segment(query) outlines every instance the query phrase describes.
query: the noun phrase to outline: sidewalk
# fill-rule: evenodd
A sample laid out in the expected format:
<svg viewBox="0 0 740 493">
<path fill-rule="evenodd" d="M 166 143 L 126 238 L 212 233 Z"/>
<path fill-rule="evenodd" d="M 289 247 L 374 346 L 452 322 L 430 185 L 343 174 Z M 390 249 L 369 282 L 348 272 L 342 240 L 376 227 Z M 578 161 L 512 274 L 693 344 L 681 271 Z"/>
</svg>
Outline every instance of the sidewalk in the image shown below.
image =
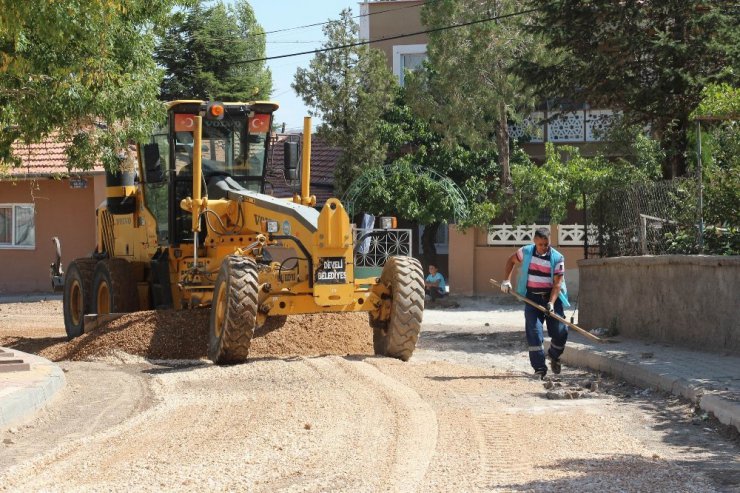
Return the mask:
<svg viewBox="0 0 740 493">
<path fill-rule="evenodd" d="M 62 370 L 55 364 L 43 358 L 13 349 L 0 347 L 0 429 L 9 427 L 31 416 L 38 410 L 64 386 L 65 378 Z"/>
<path fill-rule="evenodd" d="M 740 356 L 695 351 L 665 344 L 618 337 L 612 342 L 603 344 L 591 341 L 571 331 L 568 344 L 562 359 L 566 365 L 585 367 L 604 372 L 637 385 L 660 390 L 682 396 L 697 404 L 704 410 L 713 414 L 722 423 L 740 429 Z"/>
<path fill-rule="evenodd" d="M 565 364 L 604 372 L 639 386 L 664 391 L 689 399 L 705 411 L 713 414 L 724 424 L 734 427 L 740 431 L 740 355 L 696 351 L 662 343 L 617 337 L 608 343 L 597 343 L 585 338 L 574 331 L 570 331 L 568 343 L 562 358 Z M 523 338 L 524 317 L 521 302 L 507 303 L 508 298 L 497 297 L 484 298 L 452 297 L 461 307 L 454 309 L 429 310 L 429 316 L 425 315 L 425 331 L 434 332 L 438 325 L 442 330 L 459 329 L 474 333 L 517 332 Z M 577 310 L 569 311 L 568 318 L 577 314 Z M 549 348 L 549 339 L 544 344 Z"/>
</svg>

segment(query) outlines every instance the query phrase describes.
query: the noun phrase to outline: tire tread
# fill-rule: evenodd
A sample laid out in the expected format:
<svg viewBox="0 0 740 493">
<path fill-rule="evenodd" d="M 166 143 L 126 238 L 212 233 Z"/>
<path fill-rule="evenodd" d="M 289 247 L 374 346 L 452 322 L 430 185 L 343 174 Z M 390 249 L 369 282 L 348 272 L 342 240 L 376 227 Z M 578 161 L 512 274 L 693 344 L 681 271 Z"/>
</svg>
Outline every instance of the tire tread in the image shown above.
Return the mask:
<svg viewBox="0 0 740 493">
<path fill-rule="evenodd" d="M 389 286 L 391 291 L 391 310 L 390 317 L 384 327 L 373 325 L 374 333 L 374 348 L 376 353 L 408 361 L 415 349 L 421 329 L 424 307 L 424 280 L 422 267 L 418 260 L 411 257 L 391 257 L 385 264 L 381 277 L 381 282 Z"/>
</svg>

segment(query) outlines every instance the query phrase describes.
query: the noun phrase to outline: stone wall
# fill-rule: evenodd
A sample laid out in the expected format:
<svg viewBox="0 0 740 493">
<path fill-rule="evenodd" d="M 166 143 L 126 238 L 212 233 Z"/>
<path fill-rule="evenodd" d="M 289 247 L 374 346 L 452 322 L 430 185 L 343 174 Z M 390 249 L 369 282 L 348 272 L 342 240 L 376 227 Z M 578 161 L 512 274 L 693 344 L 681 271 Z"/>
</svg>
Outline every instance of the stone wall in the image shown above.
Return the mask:
<svg viewBox="0 0 740 493">
<path fill-rule="evenodd" d="M 578 264 L 580 277 L 579 324 L 586 329 L 614 327 L 624 336 L 665 342 L 698 349 L 740 353 L 740 256 L 675 256 L 651 256 L 580 260 Z"/>
</svg>

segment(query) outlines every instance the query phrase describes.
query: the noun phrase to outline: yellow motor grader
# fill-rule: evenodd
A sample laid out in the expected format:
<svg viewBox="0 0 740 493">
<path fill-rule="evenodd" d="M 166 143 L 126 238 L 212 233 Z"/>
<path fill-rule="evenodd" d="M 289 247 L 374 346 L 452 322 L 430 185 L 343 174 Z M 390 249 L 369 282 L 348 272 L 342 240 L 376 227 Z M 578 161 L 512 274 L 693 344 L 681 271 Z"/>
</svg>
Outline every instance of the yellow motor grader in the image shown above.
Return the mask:
<svg viewBox="0 0 740 493">
<path fill-rule="evenodd" d="M 354 266 L 355 248 L 365 237 L 356 238 L 348 214 L 340 201 L 332 198 L 318 211 L 315 197 L 309 195 L 310 171 L 310 119 L 306 119 L 300 169 L 300 193 L 287 200 L 264 194 L 266 167 L 271 144 L 272 114 L 279 106 L 272 102 L 228 103 L 186 100 L 169 103 L 167 125 L 151 135 L 150 141 L 137 146 L 138 162 L 130 169 L 107 174 L 106 201 L 97 208 L 97 244 L 91 257 L 72 260 L 63 275 L 60 268 L 52 269 L 52 284 L 63 290 L 63 309 L 66 332 L 70 339 L 83 334 L 85 315 L 129 312 L 152 309 L 186 309 L 211 305 L 208 358 L 218 364 L 245 362 L 254 331 L 270 317 L 323 312 L 369 312 L 369 322 L 374 330 L 374 353 L 407 360 L 414 351 L 421 325 L 424 301 L 424 279 L 419 261 L 409 257 L 389 257 L 379 277 L 356 278 Z M 297 179 L 299 172 L 298 147 L 285 146 L 285 175 Z"/>
</svg>

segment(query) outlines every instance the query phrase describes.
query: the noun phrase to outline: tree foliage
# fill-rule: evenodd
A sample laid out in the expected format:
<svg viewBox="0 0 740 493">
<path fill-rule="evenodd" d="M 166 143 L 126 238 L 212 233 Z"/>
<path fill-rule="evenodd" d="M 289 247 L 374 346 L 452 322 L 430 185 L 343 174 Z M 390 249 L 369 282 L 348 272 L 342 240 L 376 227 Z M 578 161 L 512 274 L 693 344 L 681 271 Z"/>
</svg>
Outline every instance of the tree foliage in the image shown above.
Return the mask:
<svg viewBox="0 0 740 493">
<path fill-rule="evenodd" d="M 501 172 L 492 150 L 472 150 L 466 146 L 445 143 L 442 135 L 433 131 L 427 121 L 415 115 L 405 100 L 405 90 L 400 88 L 395 103 L 382 117 L 379 131 L 380 139 L 388 145 L 387 167 L 383 169 L 375 167 L 364 171 L 363 182 L 369 184 L 356 199 L 355 208 L 378 215 L 393 214 L 426 226 L 422 239 L 426 263 L 436 263 L 436 252 L 434 240 L 438 228 L 444 223 L 455 222 L 459 227 L 482 226 L 489 224 L 500 211 L 491 198 L 495 196 L 500 184 L 498 177 Z"/>
<path fill-rule="evenodd" d="M 518 223 L 531 223 L 544 214 L 548 214 L 554 224 L 565 218 L 569 204 L 576 204 L 579 208 L 588 207 L 588 201 L 598 196 L 600 192 L 615 188 L 629 187 L 630 184 L 651 181 L 659 177 L 659 169 L 652 153 L 656 148 L 645 136 L 639 136 L 635 146 L 635 162 L 631 162 L 623 158 L 609 159 L 601 155 L 590 157 L 582 156 L 578 148 L 570 146 L 555 146 L 549 142 L 546 146 L 546 160 L 541 166 L 530 161 L 520 149 L 516 151 L 518 158 L 512 166 L 512 176 L 515 192 L 509 197 Z"/>
<path fill-rule="evenodd" d="M 221 2 L 211 4 L 202 0 L 198 0 L 191 8 L 179 13 L 158 44 L 155 53 L 155 59 L 166 71 L 161 86 L 161 100 L 196 99 L 231 101 L 248 101 L 268 98 L 272 89 L 271 73 L 263 62 L 239 63 L 248 60 L 265 57 L 265 41 L 264 30 L 257 22 L 253 9 L 246 0 L 241 0 L 229 6 Z"/>
<path fill-rule="evenodd" d="M 18 160 L 12 155 L 11 144 L 18 139 L 27 142 L 39 141 L 54 132 L 59 132 L 59 139 L 75 143 L 68 149 L 70 156 L 69 167 L 88 169 L 100 160 L 109 167 L 115 167 L 119 161 L 118 155 L 129 140 L 143 137 L 164 112 L 157 98 L 161 72 L 152 58 L 155 36 L 168 21 L 168 15 L 179 0 L 112 0 L 108 1 L 70 0 L 55 3 L 44 0 L 0 0 L 0 164 L 17 164 Z"/>
<path fill-rule="evenodd" d="M 530 17 L 526 15 L 517 15 L 507 18 L 429 34 L 428 59 L 423 69 L 407 78 L 412 105 L 416 111 L 430 122 L 434 130 L 442 134 L 452 146 L 460 142 L 474 149 L 497 149 L 504 184 L 509 184 L 509 141 L 508 122 L 532 106 L 532 93 L 526 90 L 525 84 L 514 72 L 513 67 L 523 58 L 536 58 L 539 54 L 537 38 L 525 29 Z M 425 26 L 433 29 L 489 17 L 511 14 L 521 10 L 520 2 L 509 0 L 441 0 L 426 3 L 422 10 L 422 20 Z"/>
<path fill-rule="evenodd" d="M 565 97 L 595 105 L 622 109 L 628 124 L 649 125 L 665 150 L 664 176 L 668 178 L 685 174 L 687 167 L 687 133 L 691 128 L 690 115 L 702 100 L 702 89 L 709 84 L 734 80 L 740 72 L 740 17 L 736 3 L 719 0 L 628 0 L 617 2 L 610 0 L 531 0 L 530 4 L 538 8 L 534 30 L 546 38 L 550 56 L 538 62 L 528 61 L 522 64 L 520 72 L 531 82 L 536 90 L 550 97 Z"/>
<path fill-rule="evenodd" d="M 702 101 L 691 116 L 698 118 L 736 119 L 740 118 L 740 88 L 725 84 L 712 84 L 704 88 L 702 92 Z"/>
<path fill-rule="evenodd" d="M 307 69 L 299 68 L 296 73 L 292 87 L 310 109 L 311 115 L 320 116 L 324 122 L 318 128 L 319 137 L 343 149 L 343 156 L 337 166 L 335 188 L 341 193 L 368 167 L 384 163 L 386 147 L 378 135 L 378 123 L 381 115 L 387 110 L 393 99 L 396 85 L 395 79 L 386 64 L 385 56 L 379 50 L 363 45 L 316 53 Z M 352 17 L 350 9 L 346 9 L 340 13 L 340 19 L 327 23 L 323 29 L 326 40 L 321 48 L 335 48 L 359 41 L 359 27 Z"/>
<path fill-rule="evenodd" d="M 489 150 L 476 151 L 461 145 L 451 146 L 443 142 L 443 136 L 433 131 L 428 122 L 416 116 L 406 102 L 404 89 L 400 89 L 394 105 L 383 115 L 379 131 L 382 141 L 388 144 L 387 164 L 395 165 L 397 171 L 397 184 L 403 184 L 404 192 L 389 184 L 377 183 L 367 195 L 360 198 L 366 210 L 378 213 L 397 212 L 404 218 L 426 225 L 438 222 L 457 221 L 461 226 L 484 225 L 493 219 L 498 211 L 490 199 L 499 187 L 498 177 L 500 169 L 495 160 L 495 153 Z M 466 200 L 467 209 L 460 211 L 445 195 L 447 187 L 440 182 L 440 177 L 449 178 L 459 189 Z M 410 177 L 413 167 L 430 171 L 423 176 Z M 398 202 L 392 198 L 400 193 L 407 194 L 408 201 Z"/>
<path fill-rule="evenodd" d="M 740 238 L 740 119 L 740 89 L 726 84 L 708 86 L 703 92 L 703 98 L 694 114 L 695 117 L 707 120 L 701 122 L 703 202 L 703 219 L 706 224 L 722 228 L 730 228 L 735 246 L 732 250 L 737 254 L 740 249 L 738 242 Z M 707 239 L 711 243 L 718 235 L 716 231 Z M 697 134 L 692 134 L 692 145 L 696 145 L 695 138 Z"/>
</svg>

